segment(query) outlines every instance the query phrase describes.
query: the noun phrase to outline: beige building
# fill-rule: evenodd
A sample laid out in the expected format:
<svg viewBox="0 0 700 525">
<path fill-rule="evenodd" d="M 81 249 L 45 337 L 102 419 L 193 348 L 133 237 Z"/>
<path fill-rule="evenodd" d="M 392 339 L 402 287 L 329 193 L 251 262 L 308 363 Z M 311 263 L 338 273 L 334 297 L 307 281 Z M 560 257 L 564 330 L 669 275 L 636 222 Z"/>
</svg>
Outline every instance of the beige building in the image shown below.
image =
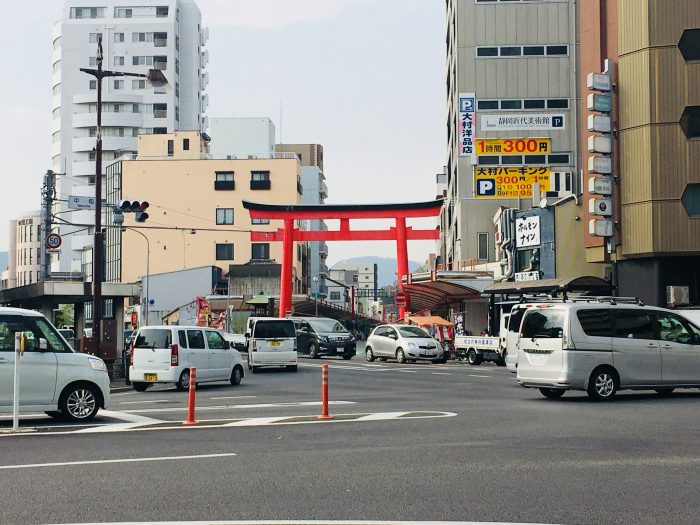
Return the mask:
<svg viewBox="0 0 700 525">
<path fill-rule="evenodd" d="M 150 247 L 149 273 L 154 274 L 204 266 L 218 266 L 227 271 L 229 265 L 273 261 L 282 262 L 282 243 L 251 243 L 250 231 L 275 231 L 283 225 L 281 220 L 252 220 L 242 205 L 243 200 L 269 204 L 297 204 L 301 202 L 300 163 L 294 154 L 284 155 L 276 154 L 274 158 L 238 159 L 213 159 L 208 151 L 208 136 L 195 132 L 177 132 L 172 134 L 139 136 L 137 159 L 116 162 L 107 168 L 107 202 L 113 203 L 123 200 L 147 201 L 149 218 L 143 223 L 135 223 L 133 214 L 124 214 L 125 231 L 111 227 L 107 233 L 106 280 L 112 282 L 135 282 L 141 278 L 147 266 L 146 252 Z M 302 242 L 295 248 L 294 293 L 306 293 L 303 265 L 306 255 Z M 111 210 L 107 212 L 107 224 L 112 225 L 114 214 Z"/>
<path fill-rule="evenodd" d="M 41 215 L 39 211 L 35 211 L 23 215 L 9 222 L 10 236 L 10 244 L 8 254 L 8 269 L 3 273 L 2 282 L 2 288 L 10 288 L 32 284 L 41 279 L 41 258 L 42 254 L 41 241 Z"/>
<path fill-rule="evenodd" d="M 297 155 L 302 166 L 316 166 L 322 171 L 324 170 L 323 163 L 323 149 L 322 145 L 316 144 L 275 144 L 275 151 L 279 153 L 292 153 Z"/>
</svg>

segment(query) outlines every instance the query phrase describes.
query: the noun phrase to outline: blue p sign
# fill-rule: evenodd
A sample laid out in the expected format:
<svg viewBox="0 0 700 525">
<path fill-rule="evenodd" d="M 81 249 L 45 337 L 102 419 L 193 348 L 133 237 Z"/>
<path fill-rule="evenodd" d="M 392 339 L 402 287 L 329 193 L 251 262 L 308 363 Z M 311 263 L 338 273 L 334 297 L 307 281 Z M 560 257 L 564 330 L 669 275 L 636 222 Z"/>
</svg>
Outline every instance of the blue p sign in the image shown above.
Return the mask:
<svg viewBox="0 0 700 525">
<path fill-rule="evenodd" d="M 495 195 L 495 179 L 481 179 L 477 181 L 477 190 L 476 192 L 477 196 L 491 196 Z"/>
</svg>

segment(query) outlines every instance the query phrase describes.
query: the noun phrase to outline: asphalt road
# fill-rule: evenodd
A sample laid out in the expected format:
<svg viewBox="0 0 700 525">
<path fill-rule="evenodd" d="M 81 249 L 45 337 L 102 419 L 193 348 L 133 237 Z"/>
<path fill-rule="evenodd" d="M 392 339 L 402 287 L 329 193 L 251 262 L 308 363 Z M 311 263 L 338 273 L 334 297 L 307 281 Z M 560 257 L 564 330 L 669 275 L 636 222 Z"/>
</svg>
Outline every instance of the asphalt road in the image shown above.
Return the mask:
<svg viewBox="0 0 700 525">
<path fill-rule="evenodd" d="M 621 393 L 614 403 L 591 403 L 583 393 L 569 393 L 557 401 L 544 399 L 536 390 L 521 389 L 507 370 L 490 365 L 366 363 L 361 355 L 351 360 L 302 360 L 299 372 L 272 371 L 246 376 L 241 386 L 205 385 L 198 390 L 198 426 L 184 427 L 186 395 L 167 388 L 114 394 L 112 410 L 89 427 L 58 426 L 42 418 L 26 418 L 21 424 L 41 429 L 27 436 L 0 435 L 0 523 L 65 523 L 194 520 L 434 520 L 559 523 L 698 523 L 700 512 L 700 419 L 700 391 L 683 391 L 665 399 L 653 393 Z M 330 363 L 331 422 L 319 422 L 320 363 Z"/>
</svg>

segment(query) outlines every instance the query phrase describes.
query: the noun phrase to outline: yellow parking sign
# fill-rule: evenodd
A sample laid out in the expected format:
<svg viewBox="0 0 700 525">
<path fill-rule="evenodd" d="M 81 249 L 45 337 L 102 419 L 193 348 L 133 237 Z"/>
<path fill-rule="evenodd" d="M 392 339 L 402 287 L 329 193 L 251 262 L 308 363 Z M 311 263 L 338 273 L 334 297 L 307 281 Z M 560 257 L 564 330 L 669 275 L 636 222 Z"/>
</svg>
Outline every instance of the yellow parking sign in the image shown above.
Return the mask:
<svg viewBox="0 0 700 525">
<path fill-rule="evenodd" d="M 550 168 L 543 166 L 474 166 L 474 180 L 475 198 L 533 198 L 533 187 L 535 183 L 539 184 L 542 192 L 550 190 Z"/>
<path fill-rule="evenodd" d="M 551 151 L 551 138 L 515 138 L 511 139 L 475 139 L 475 151 L 477 155 L 499 155 L 503 154 L 514 155 L 518 154 L 523 155 L 549 154 Z"/>
</svg>

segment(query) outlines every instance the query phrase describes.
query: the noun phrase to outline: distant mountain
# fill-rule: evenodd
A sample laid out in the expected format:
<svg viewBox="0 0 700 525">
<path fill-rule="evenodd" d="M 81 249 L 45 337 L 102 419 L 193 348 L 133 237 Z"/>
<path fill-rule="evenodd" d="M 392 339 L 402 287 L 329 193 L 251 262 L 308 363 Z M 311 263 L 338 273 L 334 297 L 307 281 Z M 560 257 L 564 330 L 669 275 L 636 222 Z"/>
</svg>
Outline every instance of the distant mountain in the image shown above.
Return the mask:
<svg viewBox="0 0 700 525">
<path fill-rule="evenodd" d="M 365 256 L 346 259 L 338 262 L 331 269 L 343 269 L 350 265 L 356 265 L 377 264 L 378 280 L 378 286 L 382 287 L 394 284 L 396 280 L 397 260 L 392 258 L 385 258 L 369 256 Z M 421 262 L 409 261 L 409 271 L 413 272 L 421 266 Z"/>
<path fill-rule="evenodd" d="M 0 252 L 0 272 L 4 271 L 7 267 L 8 261 L 8 252 Z"/>
</svg>

